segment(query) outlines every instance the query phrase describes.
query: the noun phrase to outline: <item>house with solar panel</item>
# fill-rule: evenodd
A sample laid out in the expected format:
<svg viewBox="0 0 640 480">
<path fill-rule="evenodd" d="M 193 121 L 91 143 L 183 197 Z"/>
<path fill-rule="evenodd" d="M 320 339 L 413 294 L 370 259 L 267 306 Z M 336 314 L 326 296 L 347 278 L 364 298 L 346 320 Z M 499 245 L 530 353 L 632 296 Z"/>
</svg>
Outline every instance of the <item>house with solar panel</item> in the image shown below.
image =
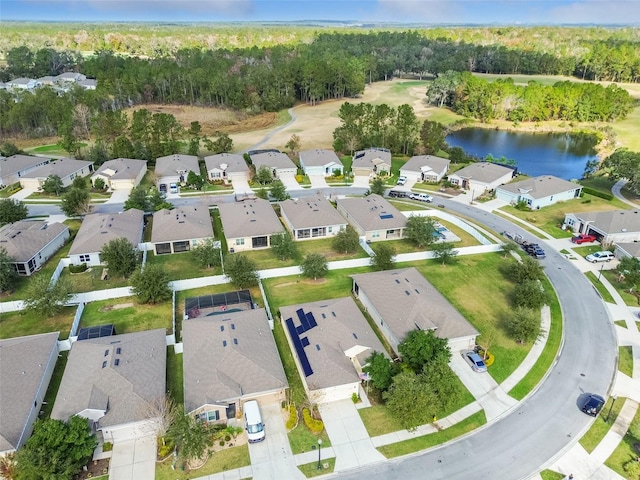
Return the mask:
<svg viewBox="0 0 640 480">
<path fill-rule="evenodd" d="M 315 402 L 325 402 L 351 398 L 354 393 L 358 394 L 366 360 L 374 351 L 386 352 L 351 296 L 334 299 L 282 307 L 280 311 L 284 324 L 284 330 L 305 388 L 310 399 Z"/>
<path fill-rule="evenodd" d="M 446 338 L 452 352 L 456 352 L 474 347 L 476 338 L 479 333 L 432 284 L 425 279 L 415 267 L 353 275 L 353 293 L 361 302 L 387 340 L 394 351 L 398 354 L 398 346 L 412 329 L 433 330 L 437 338 Z"/>
<path fill-rule="evenodd" d="M 360 151 L 356 151 L 353 156 L 351 169 L 354 175 L 364 175 L 372 177 L 378 175 L 391 173 L 391 166 L 392 158 L 390 150 L 383 148 L 369 148 Z"/>
<path fill-rule="evenodd" d="M 329 201 L 323 197 L 310 198 L 292 199 L 280 202 L 281 212 L 281 217 L 285 225 L 292 235 L 295 240 L 302 240 L 328 238 L 333 237 L 346 228 L 347 222 L 337 211 Z"/>
<path fill-rule="evenodd" d="M 51 418 L 66 421 L 75 414 L 87 419 L 93 428 L 104 441 L 113 443 L 142 437 L 155 433 L 158 427 L 157 411 L 152 407 L 165 401 L 166 389 L 166 332 L 164 328 L 140 332 L 93 337 L 73 342 L 52 412 Z"/>
<path fill-rule="evenodd" d="M 242 202 L 230 203 L 220 203 L 218 207 L 223 231 L 227 244 L 230 253 L 266 248 L 270 248 L 270 239 L 272 235 L 282 234 L 285 230 L 277 215 L 271 205 L 267 200 L 257 198 Z"/>
<path fill-rule="evenodd" d="M 408 218 L 384 198 L 376 194 L 371 194 L 365 197 L 342 198 L 337 200 L 337 210 L 352 226 L 360 237 L 365 237 L 367 242 L 371 242 L 402 239 Z"/>
<path fill-rule="evenodd" d="M 217 307 L 212 309 L 198 309 L 197 315 L 190 309 L 188 317 L 182 324 L 185 411 L 208 423 L 223 423 L 236 418 L 246 400 L 256 400 L 263 406 L 271 404 L 279 405 L 285 398 L 285 389 L 289 387 L 264 307 L 253 309 L 250 301 L 248 306 L 237 303 Z"/>
<path fill-rule="evenodd" d="M 214 236 L 212 223 L 208 207 L 200 207 L 183 206 L 171 210 L 163 209 L 154 213 L 151 240 L 156 255 L 186 252 L 210 239 Z"/>
</svg>

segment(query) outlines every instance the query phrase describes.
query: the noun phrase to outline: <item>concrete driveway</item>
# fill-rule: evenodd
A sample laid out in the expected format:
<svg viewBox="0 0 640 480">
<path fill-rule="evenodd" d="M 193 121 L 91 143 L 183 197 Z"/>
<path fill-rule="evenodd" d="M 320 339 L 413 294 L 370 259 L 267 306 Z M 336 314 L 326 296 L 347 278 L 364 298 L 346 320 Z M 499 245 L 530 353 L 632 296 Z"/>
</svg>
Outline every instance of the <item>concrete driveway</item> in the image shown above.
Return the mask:
<svg viewBox="0 0 640 480">
<path fill-rule="evenodd" d="M 367 175 L 355 175 L 353 179 L 353 183 L 350 187 L 363 188 L 369 188 L 370 177 Z"/>
<path fill-rule="evenodd" d="M 326 182 L 325 177 L 321 175 L 310 175 L 309 178 L 311 182 L 311 188 L 328 188 L 329 186 Z"/>
<path fill-rule="evenodd" d="M 110 465 L 109 480 L 153 480 L 155 476 L 156 446 L 156 436 L 152 435 L 133 440 L 121 441 L 114 444 Z"/>
<path fill-rule="evenodd" d="M 254 480 L 278 480 L 283 478 L 304 480 L 305 476 L 296 467 L 295 460 L 291 450 L 286 431 L 284 420 L 281 413 L 279 403 L 260 407 L 265 426 L 266 438 L 260 443 L 249 444 L 249 450 Z"/>
<path fill-rule="evenodd" d="M 107 204 L 113 204 L 111 203 L 122 204 L 128 199 L 132 189 L 126 188 L 122 189 L 118 189 L 113 191 L 110 198 L 104 203 Z"/>
<path fill-rule="evenodd" d="M 249 185 L 246 179 L 235 179 L 232 181 L 232 185 L 234 193 L 235 194 L 239 194 L 252 193 L 252 190 Z"/>
<path fill-rule="evenodd" d="M 282 182 L 287 190 L 298 190 L 302 188 L 298 182 L 297 182 L 294 174 L 286 174 L 280 174 L 279 178 Z"/>
</svg>

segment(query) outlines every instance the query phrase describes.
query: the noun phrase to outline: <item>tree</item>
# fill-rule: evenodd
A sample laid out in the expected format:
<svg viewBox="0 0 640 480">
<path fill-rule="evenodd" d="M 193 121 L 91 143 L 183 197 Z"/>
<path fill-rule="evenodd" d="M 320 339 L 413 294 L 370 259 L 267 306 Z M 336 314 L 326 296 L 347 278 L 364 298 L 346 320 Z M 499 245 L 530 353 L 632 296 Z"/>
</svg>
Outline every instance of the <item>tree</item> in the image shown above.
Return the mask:
<svg viewBox="0 0 640 480">
<path fill-rule="evenodd" d="M 187 176 L 187 184 L 198 190 L 202 189 L 205 183 L 205 179 L 200 175 L 199 175 L 192 171 L 189 171 L 188 175 Z"/>
<path fill-rule="evenodd" d="M 635 194 L 640 194 L 640 153 L 636 152 L 632 152 L 625 148 L 622 148 L 617 150 L 603 161 L 601 168 L 608 172 L 609 177 L 613 180 L 626 179 L 628 182 L 627 187 L 631 189 Z"/>
<path fill-rule="evenodd" d="M 407 365 L 416 373 L 422 372 L 425 366 L 434 362 L 442 362 L 447 363 L 451 357 L 451 353 L 446 338 L 437 338 L 432 330 L 412 330 L 398 346 L 398 350 L 403 360 L 403 364 Z"/>
<path fill-rule="evenodd" d="M 309 253 L 304 259 L 300 267 L 302 271 L 303 276 L 315 279 L 326 276 L 328 269 L 327 260 L 325 256 L 319 253 Z"/>
<path fill-rule="evenodd" d="M 148 304 L 155 304 L 170 299 L 172 294 L 172 291 L 168 284 L 169 279 L 167 274 L 161 265 L 157 264 L 147 264 L 144 268 L 138 267 L 131 276 L 130 283 L 134 294 L 138 298 L 140 302 Z"/>
<path fill-rule="evenodd" d="M 423 248 L 433 243 L 437 232 L 436 223 L 432 217 L 412 215 L 407 220 L 407 221 L 404 233 L 404 238 L 408 239 L 414 242 L 419 248 Z"/>
<path fill-rule="evenodd" d="M 62 196 L 60 209 L 68 216 L 71 217 L 88 213 L 90 209 L 90 194 L 88 190 L 75 188 L 72 188 Z"/>
<path fill-rule="evenodd" d="M 442 266 L 456 262 L 456 257 L 458 254 L 458 250 L 456 250 L 451 242 L 439 242 L 434 244 L 432 250 L 435 258 L 440 260 Z"/>
<path fill-rule="evenodd" d="M 355 229 L 351 225 L 347 225 L 346 228 L 336 234 L 332 242 L 332 248 L 337 252 L 346 254 L 355 252 L 359 249 L 360 241 L 359 237 Z"/>
<path fill-rule="evenodd" d="M 72 416 L 68 422 L 52 419 L 38 420 L 35 425 L 33 433 L 26 443 L 16 454 L 17 474 L 17 480 L 45 480 L 70 479 L 80 471 L 81 467 L 89 461 L 97 444 L 97 440 L 93 434 L 86 419 L 78 416 Z"/>
<path fill-rule="evenodd" d="M 396 254 L 395 248 L 393 246 L 383 243 L 374 248 L 374 254 L 371 258 L 370 262 L 372 267 L 373 267 L 377 270 L 389 270 L 395 268 L 395 262 L 394 258 Z"/>
<path fill-rule="evenodd" d="M 431 155 L 436 155 L 440 150 L 444 150 L 446 147 L 445 136 L 446 138 L 446 131 L 444 125 L 438 122 L 425 120 L 421 128 L 420 137 L 425 149 L 425 153 Z"/>
<path fill-rule="evenodd" d="M 8 157 L 19 154 L 24 154 L 24 151 L 16 146 L 16 145 L 10 142 L 4 141 L 0 146 L 0 156 Z"/>
<path fill-rule="evenodd" d="M 51 279 L 43 274 L 38 274 L 31 278 L 24 302 L 25 309 L 34 312 L 40 316 L 52 317 L 59 313 L 71 297 L 71 285 L 65 278 L 61 278 L 56 282 L 51 282 Z"/>
<path fill-rule="evenodd" d="M 541 320 L 539 310 L 534 310 L 526 307 L 518 306 L 513 310 L 512 317 L 508 323 L 508 329 L 512 337 L 519 343 L 527 343 L 536 340 L 540 333 L 541 327 Z"/>
<path fill-rule="evenodd" d="M 6 249 L 2 246 L 0 246 L 0 292 L 10 291 L 15 286 L 18 276 L 13 264 L 14 260 L 9 255 Z"/>
<path fill-rule="evenodd" d="M 101 177 L 97 177 L 94 182 L 93 186 L 96 190 L 100 190 L 100 191 L 104 190 L 106 186 L 105 182 Z"/>
<path fill-rule="evenodd" d="M 15 452 L 7 454 L 0 458 L 0 478 L 7 480 L 16 480 L 18 475 L 17 470 L 17 465 L 15 459 Z"/>
<path fill-rule="evenodd" d="M 419 425 L 425 424 L 431 421 L 433 417 L 433 409 L 435 401 L 435 395 L 431 390 L 429 385 L 423 381 L 421 376 L 416 374 L 412 371 L 403 371 L 393 378 L 393 383 L 387 391 L 383 393 L 383 398 L 389 411 L 396 417 L 403 427 L 411 431 L 415 430 Z"/>
<path fill-rule="evenodd" d="M 261 165 L 258 169 L 255 176 L 255 179 L 259 184 L 264 185 L 271 183 L 273 181 L 273 177 L 271 169 L 265 165 Z"/>
<path fill-rule="evenodd" d="M 458 379 L 449 366 L 447 361 L 442 360 L 429 363 L 425 365 L 422 371 L 423 380 L 435 395 L 434 401 L 436 406 L 435 410 L 447 410 L 459 400 L 461 395 Z"/>
<path fill-rule="evenodd" d="M 199 244 L 191 250 L 191 253 L 197 263 L 204 268 L 212 268 L 221 266 L 222 259 L 221 254 L 221 249 L 215 245 L 213 239 L 207 239 L 206 241 Z"/>
<path fill-rule="evenodd" d="M 147 402 L 142 409 L 141 415 L 145 418 L 153 419 L 158 429 L 158 437 L 164 437 L 175 420 L 176 416 L 181 413 L 181 406 L 177 405 L 173 399 L 173 398 L 168 395 L 162 397 L 156 398 Z"/>
<path fill-rule="evenodd" d="M 45 180 L 42 185 L 42 190 L 48 194 L 52 194 L 57 196 L 64 190 L 64 186 L 61 178 L 57 175 L 49 175 Z"/>
<path fill-rule="evenodd" d="M 78 176 L 73 179 L 72 184 L 72 188 L 83 189 L 87 189 L 88 187 L 88 183 L 86 178 L 84 177 Z"/>
<path fill-rule="evenodd" d="M 246 256 L 241 254 L 235 254 L 227 257 L 225 265 L 225 274 L 231 281 L 235 285 L 239 288 L 249 288 L 258 284 L 258 278 L 259 278 L 255 262 Z"/>
<path fill-rule="evenodd" d="M 110 240 L 102 249 L 100 253 L 101 259 L 108 267 L 110 275 L 126 278 L 130 276 L 134 271 L 138 263 L 139 257 L 139 253 L 135 246 L 131 244 L 127 238 L 121 237 Z"/>
<path fill-rule="evenodd" d="M 23 202 L 9 198 L 5 199 L 0 199 L 0 226 L 7 224 L 16 222 L 25 219 L 28 215 L 28 207 Z"/>
<path fill-rule="evenodd" d="M 386 188 L 386 186 L 384 180 L 380 177 L 375 177 L 371 183 L 370 190 L 371 193 L 376 194 L 382 196 L 384 195 Z"/>
<path fill-rule="evenodd" d="M 519 283 L 528 280 L 541 280 L 544 276 L 544 272 L 542 266 L 534 259 L 530 257 L 525 257 L 520 261 L 515 261 L 509 270 L 509 275 L 514 282 Z"/>
<path fill-rule="evenodd" d="M 399 364 L 391 361 L 387 356 L 380 352 L 374 351 L 367 359 L 366 364 L 363 368 L 364 372 L 369 374 L 370 380 L 375 388 L 381 391 L 387 391 L 392 384 L 393 378 L 399 371 Z"/>
<path fill-rule="evenodd" d="M 508 256 L 512 254 L 512 252 L 518 251 L 519 247 L 518 244 L 510 240 L 508 240 L 502 244 L 500 250 L 503 254 L 503 258 L 507 258 Z"/>
<path fill-rule="evenodd" d="M 274 252 L 276 256 L 282 260 L 291 259 L 296 257 L 298 253 L 297 250 L 297 246 L 290 233 L 286 232 L 284 233 L 271 236 L 270 240 L 271 248 Z"/>
<path fill-rule="evenodd" d="M 617 267 L 617 271 L 619 275 L 619 278 L 624 279 L 625 283 L 629 286 L 629 293 L 631 293 L 638 289 L 640 285 L 640 260 L 635 257 L 622 257 Z"/>
<path fill-rule="evenodd" d="M 189 136 L 189 143 L 188 154 L 191 155 L 197 156 L 199 152 L 202 129 L 200 123 L 197 121 L 191 121 L 190 128 L 186 131 Z"/>
<path fill-rule="evenodd" d="M 137 186 L 132 189 L 130 193 L 129 198 L 125 201 L 124 206 L 124 210 L 128 210 L 133 208 L 141 210 L 146 212 L 151 211 L 151 206 L 148 197 L 148 193 L 146 189 L 142 186 Z"/>
<path fill-rule="evenodd" d="M 283 201 L 289 199 L 290 195 L 286 192 L 286 188 L 280 179 L 275 179 L 271 184 L 269 191 L 270 195 L 277 201 Z"/>
<path fill-rule="evenodd" d="M 178 455 L 184 463 L 191 459 L 198 459 L 202 457 L 208 448 L 212 445 L 213 439 L 212 435 L 207 423 L 197 421 L 193 416 L 178 409 L 170 427 L 167 432 L 167 436 L 173 441 L 177 448 Z"/>
<path fill-rule="evenodd" d="M 233 141 L 227 133 L 216 131 L 214 134 L 217 140 L 212 140 L 208 138 L 204 137 L 203 142 L 207 150 L 214 154 L 227 153 L 233 151 Z"/>
<path fill-rule="evenodd" d="M 516 284 L 514 291 L 514 302 L 516 306 L 523 307 L 534 310 L 538 310 L 549 301 L 548 296 L 539 280 L 526 280 Z"/>
<path fill-rule="evenodd" d="M 289 150 L 292 156 L 297 157 L 301 145 L 301 141 L 299 136 L 295 134 L 293 134 L 289 140 L 285 145 L 285 148 Z"/>
</svg>

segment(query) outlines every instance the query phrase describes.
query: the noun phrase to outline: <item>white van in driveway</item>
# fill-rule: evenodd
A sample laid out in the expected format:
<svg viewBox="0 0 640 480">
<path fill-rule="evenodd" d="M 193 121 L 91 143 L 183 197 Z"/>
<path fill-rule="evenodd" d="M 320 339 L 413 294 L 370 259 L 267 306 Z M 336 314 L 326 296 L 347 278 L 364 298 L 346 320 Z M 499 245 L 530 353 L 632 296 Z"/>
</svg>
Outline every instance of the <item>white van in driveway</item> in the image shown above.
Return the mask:
<svg viewBox="0 0 640 480">
<path fill-rule="evenodd" d="M 250 400 L 245 403 L 243 407 L 244 412 L 245 428 L 247 432 L 248 441 L 251 443 L 255 443 L 264 440 L 265 436 L 265 431 L 263 422 L 261 416 L 258 402 L 255 400 Z"/>
</svg>

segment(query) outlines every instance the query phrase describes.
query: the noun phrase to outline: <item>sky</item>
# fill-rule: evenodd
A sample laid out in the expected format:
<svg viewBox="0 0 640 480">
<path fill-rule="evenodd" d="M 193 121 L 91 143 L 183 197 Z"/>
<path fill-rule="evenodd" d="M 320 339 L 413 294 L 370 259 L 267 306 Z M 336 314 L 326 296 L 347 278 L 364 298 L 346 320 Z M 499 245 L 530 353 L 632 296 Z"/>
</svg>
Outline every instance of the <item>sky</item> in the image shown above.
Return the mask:
<svg viewBox="0 0 640 480">
<path fill-rule="evenodd" d="M 352 21 L 356 23 L 381 23 L 385 22 L 435 24 L 493 24 L 526 25 L 553 24 L 640 25 L 640 0 L 394 0 L 0 0 L 0 20 L 61 21 L 127 21 L 182 22 L 275 21 L 325 20 Z"/>
</svg>

